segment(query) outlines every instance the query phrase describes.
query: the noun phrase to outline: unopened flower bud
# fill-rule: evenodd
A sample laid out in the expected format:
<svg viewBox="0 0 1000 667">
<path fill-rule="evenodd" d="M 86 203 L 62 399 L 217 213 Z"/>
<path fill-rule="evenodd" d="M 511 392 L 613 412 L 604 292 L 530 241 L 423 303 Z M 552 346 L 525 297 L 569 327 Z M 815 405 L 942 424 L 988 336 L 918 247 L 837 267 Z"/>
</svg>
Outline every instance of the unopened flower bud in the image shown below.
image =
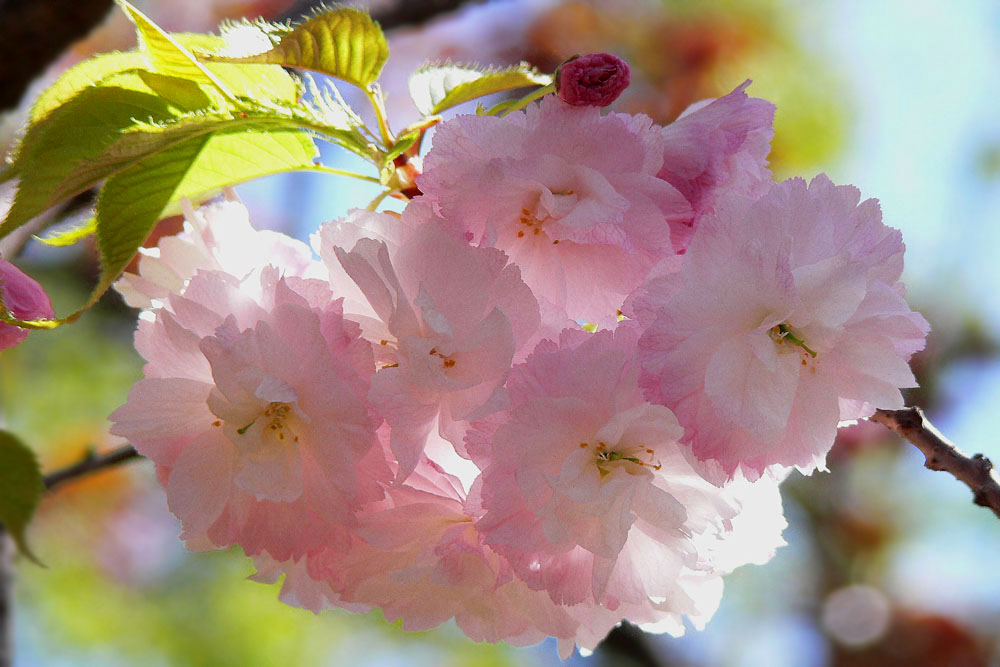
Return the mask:
<svg viewBox="0 0 1000 667">
<path fill-rule="evenodd" d="M 38 283 L 5 259 L 0 258 L 0 292 L 5 308 L 14 316 L 23 320 L 50 318 L 55 316 L 49 298 Z M 12 347 L 20 343 L 27 336 L 28 331 L 9 324 L 0 324 L 0 349 Z"/>
<path fill-rule="evenodd" d="M 626 62 L 613 54 L 605 53 L 595 53 L 572 59 L 562 64 L 556 71 L 555 80 L 556 91 L 560 98 L 571 105 L 582 106 L 606 106 L 612 103 L 630 83 L 630 70 Z"/>
</svg>

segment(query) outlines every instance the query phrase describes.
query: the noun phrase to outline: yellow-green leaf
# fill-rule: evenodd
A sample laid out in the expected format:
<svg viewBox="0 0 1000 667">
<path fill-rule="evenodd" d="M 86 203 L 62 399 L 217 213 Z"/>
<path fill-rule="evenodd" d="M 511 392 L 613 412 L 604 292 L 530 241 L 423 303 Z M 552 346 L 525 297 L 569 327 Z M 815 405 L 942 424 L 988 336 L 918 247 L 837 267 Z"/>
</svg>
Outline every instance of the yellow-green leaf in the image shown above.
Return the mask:
<svg viewBox="0 0 1000 667">
<path fill-rule="evenodd" d="M 502 69 L 482 69 L 477 67 L 445 64 L 428 66 L 419 70 L 410 77 L 409 85 L 410 93 L 418 109 L 425 115 L 433 115 L 462 103 L 492 94 L 529 86 L 544 86 L 552 83 L 552 77 L 536 70 L 526 63 Z"/>
<path fill-rule="evenodd" d="M 179 210 L 178 202 L 185 196 L 197 204 L 218 193 L 223 188 L 274 173 L 313 169 L 318 152 L 309 135 L 297 130 L 262 132 L 239 132 L 209 135 L 196 135 L 167 149 L 154 153 L 109 178 L 100 195 L 97 207 L 97 239 L 102 262 L 102 275 L 85 307 L 65 319 L 69 322 L 96 302 L 111 285 L 134 255 L 158 220 Z"/>
<path fill-rule="evenodd" d="M 0 237 L 4 236 L 47 209 L 89 188 L 107 176 L 106 172 L 93 168 L 90 162 L 105 151 L 138 118 L 161 122 L 181 113 L 156 94 L 113 86 L 88 88 L 32 126 L 26 134 L 13 167 L 19 171 L 21 177 L 13 204 L 5 220 L 0 226 Z"/>
<path fill-rule="evenodd" d="M 148 66 L 148 61 L 145 55 L 135 51 L 113 52 L 100 54 L 79 63 L 65 72 L 48 88 L 41 93 L 31 108 L 30 115 L 31 122 L 37 122 L 61 105 L 70 100 L 87 87 L 97 84 L 115 74 Z"/>
<path fill-rule="evenodd" d="M 277 45 L 263 53 L 241 57 L 217 55 L 203 57 L 209 61 L 236 63 L 264 63 L 313 71 L 331 76 L 365 88 L 376 81 L 388 57 L 388 44 L 380 27 L 365 11 L 341 7 L 319 13 L 284 34 Z"/>
<path fill-rule="evenodd" d="M 202 64 L 197 59 L 186 47 L 125 0 L 115 0 L 136 27 L 142 51 L 148 54 L 152 62 L 153 69 L 156 73 L 189 79 L 197 83 L 211 85 L 226 101 L 234 101 L 235 97 L 225 84 Z"/>
<path fill-rule="evenodd" d="M 92 217 L 80 225 L 52 233 L 44 237 L 33 237 L 44 244 L 55 247 L 59 247 L 70 246 L 92 235 L 96 232 L 96 218 Z"/>
<path fill-rule="evenodd" d="M 14 540 L 20 552 L 35 562 L 40 564 L 36 557 L 30 551 L 25 538 L 25 531 L 37 508 L 44 490 L 42 475 L 35 455 L 27 446 L 11 433 L 0 430 L 0 522 Z"/>
</svg>

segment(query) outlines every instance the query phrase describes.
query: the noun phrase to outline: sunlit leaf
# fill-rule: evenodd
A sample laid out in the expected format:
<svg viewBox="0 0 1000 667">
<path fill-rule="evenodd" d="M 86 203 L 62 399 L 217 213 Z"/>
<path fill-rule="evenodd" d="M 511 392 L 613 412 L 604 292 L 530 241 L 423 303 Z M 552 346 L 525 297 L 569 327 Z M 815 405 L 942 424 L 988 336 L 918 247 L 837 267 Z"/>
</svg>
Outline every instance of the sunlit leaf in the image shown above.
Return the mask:
<svg viewBox="0 0 1000 667">
<path fill-rule="evenodd" d="M 234 100 L 235 96 L 223 82 L 195 58 L 193 54 L 176 39 L 161 28 L 125 0 L 115 0 L 135 26 L 140 40 L 141 50 L 148 54 L 152 62 L 153 69 L 156 73 L 188 79 L 197 83 L 211 85 L 225 100 Z"/>
<path fill-rule="evenodd" d="M 37 508 L 44 490 L 42 475 L 36 458 L 33 452 L 15 436 L 6 431 L 0 430 L 0 522 L 16 543 L 21 553 L 37 563 L 39 562 L 31 552 L 26 542 L 25 531 Z"/>
<path fill-rule="evenodd" d="M 154 153 L 111 177 L 102 190 L 97 207 L 97 239 L 102 262 L 102 272 L 99 282 L 84 309 L 93 304 L 110 286 L 131 259 L 158 220 L 177 211 L 179 199 L 186 197 L 197 203 L 218 193 L 222 188 L 271 174 L 312 168 L 318 152 L 309 136 L 299 131 L 274 131 L 266 133 L 248 132 L 208 135 L 196 135 L 167 149 Z"/>
<path fill-rule="evenodd" d="M 552 82 L 551 76 L 537 71 L 526 63 L 503 69 L 485 69 L 469 66 L 452 65 L 426 66 L 412 75 L 409 82 L 410 93 L 418 109 L 425 115 L 433 115 L 462 103 L 492 94 L 529 86 L 545 86 Z"/>
<path fill-rule="evenodd" d="M 98 83 L 117 73 L 141 68 L 149 65 L 146 56 L 136 51 L 116 52 L 99 54 L 75 65 L 64 73 L 49 87 L 42 92 L 32 106 L 29 117 L 32 122 L 37 122 L 58 107 L 71 99 L 88 87 Z"/>
<path fill-rule="evenodd" d="M 292 104 L 301 98 L 302 88 L 301 82 L 294 76 L 278 65 L 260 66 L 261 65 L 232 64 L 221 62 L 202 62 L 202 65 L 226 85 L 236 96 L 258 101 L 272 101 Z M 191 33 L 174 34 L 173 37 L 198 57 L 219 52 L 228 54 L 234 46 L 232 40 L 237 39 L 224 29 L 222 36 Z"/>
<path fill-rule="evenodd" d="M 332 76 L 364 88 L 376 81 L 388 57 L 388 45 L 380 27 L 365 11 L 349 8 L 337 8 L 317 14 L 284 34 L 276 46 L 266 52 L 243 57 L 219 55 L 205 57 L 210 61 L 250 63 L 265 63 L 309 70 Z"/>
<path fill-rule="evenodd" d="M 90 168 L 88 161 L 97 157 L 119 138 L 124 130 L 135 123 L 137 118 L 161 122 L 178 115 L 180 111 L 155 94 L 128 88 L 109 86 L 88 88 L 35 124 L 27 131 L 14 165 L 20 172 L 21 178 L 13 204 L 6 219 L 0 226 L 0 237 L 5 236 L 48 208 L 93 186 L 108 173 Z"/>
<path fill-rule="evenodd" d="M 52 233 L 44 237 L 34 237 L 39 241 L 44 244 L 51 246 L 58 247 L 70 246 L 92 235 L 96 232 L 96 218 L 91 217 L 85 223 L 70 228 Z"/>
</svg>

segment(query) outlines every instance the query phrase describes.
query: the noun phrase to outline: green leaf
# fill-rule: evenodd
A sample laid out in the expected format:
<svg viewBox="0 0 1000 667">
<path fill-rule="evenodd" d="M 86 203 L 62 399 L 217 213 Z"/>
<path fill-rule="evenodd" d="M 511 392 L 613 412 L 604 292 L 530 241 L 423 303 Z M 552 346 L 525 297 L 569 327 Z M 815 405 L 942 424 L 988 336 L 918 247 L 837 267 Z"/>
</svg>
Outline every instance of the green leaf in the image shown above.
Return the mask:
<svg viewBox="0 0 1000 667">
<path fill-rule="evenodd" d="M 97 204 L 97 235 L 102 264 L 101 278 L 86 305 L 67 319 L 72 320 L 89 307 L 107 290 L 131 259 L 158 220 L 179 210 L 178 200 L 187 196 L 196 204 L 218 193 L 222 188 L 271 174 L 313 168 L 318 153 L 309 135 L 297 130 L 198 135 L 135 163 L 108 179 Z"/>
<path fill-rule="evenodd" d="M 416 141 L 421 135 L 421 131 L 413 131 L 397 137 L 392 149 L 386 155 L 385 159 L 386 163 L 392 162 L 397 157 L 407 151 Z"/>
<path fill-rule="evenodd" d="M 459 104 L 492 94 L 529 86 L 544 86 L 552 83 L 552 77 L 536 70 L 526 63 L 502 69 L 482 69 L 470 66 L 453 65 L 427 66 L 419 70 L 410 77 L 409 85 L 410 93 L 418 109 L 425 115 L 434 115 Z"/>
<path fill-rule="evenodd" d="M 189 112 L 213 106 L 213 100 L 201 85 L 189 79 L 146 71 L 137 71 L 137 75 L 150 90 L 179 109 Z"/>
<path fill-rule="evenodd" d="M 41 93 L 32 106 L 29 118 L 32 123 L 36 123 L 60 106 L 90 86 L 97 84 L 115 74 L 148 66 L 147 56 L 136 51 L 99 54 L 72 67 L 59 77 L 52 85 Z"/>
<path fill-rule="evenodd" d="M 188 79 L 197 83 L 211 85 L 225 100 L 234 101 L 235 96 L 222 81 L 196 59 L 193 54 L 177 40 L 157 25 L 125 0 L 115 0 L 135 26 L 140 42 L 141 50 L 148 54 L 152 62 L 155 73 Z"/>
<path fill-rule="evenodd" d="M 77 194 L 96 184 L 107 173 L 90 167 L 88 161 L 100 156 L 138 118 L 161 122 L 181 113 L 157 95 L 128 88 L 110 86 L 88 88 L 29 129 L 13 166 L 21 175 L 15 199 L 6 219 L 0 226 L 0 239 L 48 208 Z"/>
<path fill-rule="evenodd" d="M 35 236 L 34 238 L 46 245 L 58 247 L 70 246 L 92 235 L 96 232 L 96 218 L 92 217 L 80 225 L 55 232 L 45 237 L 41 237 Z"/>
<path fill-rule="evenodd" d="M 0 522 L 16 543 L 20 552 L 37 564 L 41 564 L 31 552 L 25 538 L 25 531 L 39 504 L 44 488 L 43 478 L 36 458 L 33 452 L 16 437 L 8 432 L 0 430 Z"/>
<path fill-rule="evenodd" d="M 234 64 L 219 62 L 202 62 L 203 66 L 217 77 L 237 96 L 258 101 L 264 100 L 289 104 L 297 102 L 302 96 L 302 85 L 298 79 L 278 65 L 262 65 Z M 180 43 L 192 51 L 196 57 L 203 59 L 219 52 L 230 56 L 241 37 L 241 33 L 230 25 L 224 24 L 221 36 L 192 33 L 184 33 L 171 35 Z"/>
<path fill-rule="evenodd" d="M 309 70 L 335 77 L 366 89 L 376 81 L 388 57 L 388 44 L 378 24 L 365 11 L 349 8 L 336 8 L 316 15 L 282 35 L 278 44 L 266 52 L 242 57 L 222 55 L 203 56 L 208 61 L 236 63 L 264 63 Z"/>
</svg>

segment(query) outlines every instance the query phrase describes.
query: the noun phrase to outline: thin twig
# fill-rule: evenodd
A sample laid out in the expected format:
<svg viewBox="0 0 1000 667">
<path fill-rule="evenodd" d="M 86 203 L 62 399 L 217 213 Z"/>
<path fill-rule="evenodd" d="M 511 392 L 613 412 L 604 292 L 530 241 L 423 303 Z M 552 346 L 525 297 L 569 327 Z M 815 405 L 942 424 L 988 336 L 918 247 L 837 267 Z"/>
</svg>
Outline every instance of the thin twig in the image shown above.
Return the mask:
<svg viewBox="0 0 1000 667">
<path fill-rule="evenodd" d="M 98 456 L 91 451 L 80 461 L 67 467 L 56 470 L 44 476 L 43 480 L 47 491 L 58 485 L 96 471 L 111 467 L 141 456 L 131 445 L 127 445 Z"/>
<path fill-rule="evenodd" d="M 1000 478 L 994 470 L 990 459 L 979 453 L 970 456 L 961 451 L 934 427 L 917 406 L 898 410 L 878 410 L 870 419 L 887 427 L 916 446 L 926 457 L 925 465 L 928 469 L 947 472 L 964 483 L 973 491 L 975 504 L 989 508 L 1000 518 Z"/>
</svg>

